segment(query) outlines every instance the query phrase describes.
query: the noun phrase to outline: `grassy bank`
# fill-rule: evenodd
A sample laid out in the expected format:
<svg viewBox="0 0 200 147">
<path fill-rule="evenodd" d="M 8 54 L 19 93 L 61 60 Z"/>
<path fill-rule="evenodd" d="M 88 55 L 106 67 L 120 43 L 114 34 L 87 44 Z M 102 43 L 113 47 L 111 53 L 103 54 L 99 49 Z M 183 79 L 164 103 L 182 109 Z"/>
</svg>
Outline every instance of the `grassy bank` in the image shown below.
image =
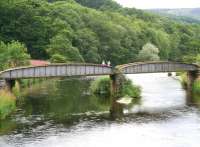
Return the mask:
<svg viewBox="0 0 200 147">
<path fill-rule="evenodd" d="M 181 78 L 181 84 L 184 89 L 187 89 L 187 85 L 188 81 L 187 80 L 187 73 L 183 73 L 185 72 L 181 73 L 178 73 L 178 74 Z"/>
<path fill-rule="evenodd" d="M 196 105 L 200 106 L 200 80 L 196 80 L 193 85 L 193 89 L 192 87 L 193 93 L 193 101 L 194 101 Z"/>
<path fill-rule="evenodd" d="M 7 116 L 12 112 L 15 110 L 16 106 L 16 97 L 9 91 L 5 89 L 1 89 L 3 90 L 0 90 L 0 119 L 5 119 L 6 117 Z"/>
<path fill-rule="evenodd" d="M 100 95 L 105 95 L 110 96 L 111 94 L 111 81 L 109 77 L 102 77 L 98 78 L 92 82 L 90 88 L 92 92 L 92 93 Z M 141 92 L 140 87 L 133 84 L 131 80 L 124 78 L 123 86 L 121 88 L 120 97 L 127 96 L 134 98 L 139 98 L 141 96 Z"/>
</svg>

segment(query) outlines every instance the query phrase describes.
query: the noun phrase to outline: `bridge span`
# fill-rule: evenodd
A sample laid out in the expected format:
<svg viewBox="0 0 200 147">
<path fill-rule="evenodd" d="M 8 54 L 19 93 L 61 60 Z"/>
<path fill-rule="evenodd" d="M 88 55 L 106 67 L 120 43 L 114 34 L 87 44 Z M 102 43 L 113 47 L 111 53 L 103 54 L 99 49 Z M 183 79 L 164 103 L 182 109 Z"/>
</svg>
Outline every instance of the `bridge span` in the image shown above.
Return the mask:
<svg viewBox="0 0 200 147">
<path fill-rule="evenodd" d="M 116 103 L 116 99 L 118 99 L 120 95 L 123 84 L 123 74 L 132 74 L 147 73 L 170 72 L 181 72 L 183 71 L 188 73 L 187 94 L 187 99 L 189 103 L 193 97 L 192 88 L 194 81 L 198 78 L 199 74 L 199 66 L 195 64 L 190 64 L 174 62 L 138 62 L 136 63 L 132 63 L 121 65 L 114 67 L 107 66 L 103 65 L 93 64 L 77 64 L 79 63 L 73 64 L 53 64 L 42 66 L 33 66 L 21 67 L 10 69 L 0 72 L 0 79 L 4 80 L 7 88 L 11 90 L 15 84 L 15 80 L 21 79 L 34 78 L 44 78 L 59 77 L 82 76 L 91 76 L 106 75 L 110 75 L 111 80 L 112 84 L 111 85 L 112 105 L 110 111 L 113 116 L 119 114 L 117 113 L 122 113 L 122 109 L 119 109 L 120 105 Z"/>
<path fill-rule="evenodd" d="M 137 63 L 132 63 L 121 65 L 119 65 L 113 68 L 109 66 L 106 66 L 98 64 L 84 64 L 80 63 L 72 64 L 53 64 L 42 66 L 31 66 L 14 68 L 10 69 L 0 72 L 0 79 L 5 79 L 9 80 L 16 79 L 39 78 L 61 77 L 80 76 L 89 76 L 108 75 L 112 75 L 117 73 L 126 74 L 131 74 L 148 73 L 169 72 L 178 72 L 182 71 L 189 72 L 197 71 L 199 70 L 199 66 L 195 64 L 189 64 L 173 62 L 135 62 Z"/>
<path fill-rule="evenodd" d="M 39 66 L 34 66 L 22 67 L 10 69 L 0 72 L 0 78 L 3 79 L 18 79 L 37 78 L 41 78 L 60 77 L 81 76 L 91 76 L 104 75 L 108 75 L 112 74 L 112 68 L 108 66 L 104 66 L 96 64 L 49 64 L 51 65 Z"/>
</svg>

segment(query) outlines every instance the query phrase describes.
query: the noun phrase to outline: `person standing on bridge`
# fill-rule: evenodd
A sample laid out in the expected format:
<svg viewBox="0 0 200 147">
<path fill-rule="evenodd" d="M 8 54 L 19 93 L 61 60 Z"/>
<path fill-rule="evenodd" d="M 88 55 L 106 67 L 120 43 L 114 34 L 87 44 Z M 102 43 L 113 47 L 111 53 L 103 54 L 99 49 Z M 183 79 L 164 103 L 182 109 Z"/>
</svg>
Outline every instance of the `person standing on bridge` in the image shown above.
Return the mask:
<svg viewBox="0 0 200 147">
<path fill-rule="evenodd" d="M 103 60 L 101 65 L 104 66 L 106 66 L 105 61 Z"/>
<path fill-rule="evenodd" d="M 109 60 L 107 63 L 107 66 L 111 67 L 109 66 L 111 66 L 111 62 Z"/>
</svg>

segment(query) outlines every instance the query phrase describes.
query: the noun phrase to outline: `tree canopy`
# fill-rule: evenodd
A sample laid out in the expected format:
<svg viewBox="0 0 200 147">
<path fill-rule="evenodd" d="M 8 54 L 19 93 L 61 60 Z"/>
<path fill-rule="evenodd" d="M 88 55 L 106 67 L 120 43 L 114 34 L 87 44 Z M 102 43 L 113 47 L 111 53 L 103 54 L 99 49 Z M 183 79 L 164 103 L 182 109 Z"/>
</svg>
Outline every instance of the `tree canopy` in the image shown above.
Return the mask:
<svg viewBox="0 0 200 147">
<path fill-rule="evenodd" d="M 109 61 L 114 65 L 138 61 L 138 55 L 144 50 L 143 46 L 149 42 L 155 45 L 159 50 L 158 56 L 160 57 L 160 60 L 183 61 L 187 55 L 194 56 L 200 53 L 200 25 L 198 24 L 181 23 L 167 18 L 132 8 L 124 8 L 112 0 L 5 0 L 0 2 L 0 40 L 9 45 L 14 39 L 27 47 L 27 52 L 32 57 L 30 58 L 50 60 L 54 62 L 84 62 L 101 63 L 102 60 Z"/>
</svg>

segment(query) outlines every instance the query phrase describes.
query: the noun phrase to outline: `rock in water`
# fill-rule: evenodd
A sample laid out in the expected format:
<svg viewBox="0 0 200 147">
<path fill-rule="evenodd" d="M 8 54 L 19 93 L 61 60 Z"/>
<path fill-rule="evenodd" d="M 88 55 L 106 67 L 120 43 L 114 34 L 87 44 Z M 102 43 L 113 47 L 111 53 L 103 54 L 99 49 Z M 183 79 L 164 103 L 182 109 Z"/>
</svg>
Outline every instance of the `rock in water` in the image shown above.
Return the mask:
<svg viewBox="0 0 200 147">
<path fill-rule="evenodd" d="M 131 104 L 133 98 L 129 97 L 130 96 L 126 96 L 124 97 L 123 97 L 118 100 L 117 99 L 117 103 L 125 105 L 127 105 Z"/>
</svg>

